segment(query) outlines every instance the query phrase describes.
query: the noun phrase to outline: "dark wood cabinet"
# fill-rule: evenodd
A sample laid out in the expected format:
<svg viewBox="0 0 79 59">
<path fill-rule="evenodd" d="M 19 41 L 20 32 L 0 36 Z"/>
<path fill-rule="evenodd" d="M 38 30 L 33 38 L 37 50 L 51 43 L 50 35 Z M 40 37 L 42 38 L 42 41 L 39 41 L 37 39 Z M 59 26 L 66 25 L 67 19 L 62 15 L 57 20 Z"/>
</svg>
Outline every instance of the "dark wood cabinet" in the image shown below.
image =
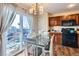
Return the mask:
<svg viewBox="0 0 79 59">
<path fill-rule="evenodd" d="M 79 14 L 78 14 L 71 15 L 71 18 L 75 20 L 76 20 L 76 25 L 79 25 Z"/>
<path fill-rule="evenodd" d="M 76 22 L 77 27 L 79 24 L 79 14 L 71 14 L 73 15 L 63 16 L 59 16 L 53 17 L 49 17 L 49 27 L 56 26 L 61 26 L 62 19 L 63 20 L 65 20 L 74 19 Z"/>
<path fill-rule="evenodd" d="M 61 33 L 57 33 L 56 32 L 55 37 L 56 44 L 61 45 L 62 43 L 62 34 Z"/>
<path fill-rule="evenodd" d="M 54 34 L 55 35 L 54 40 L 53 40 L 55 44 L 61 45 L 62 43 L 62 33 L 58 33 L 50 32 L 49 35 L 52 36 Z"/>
<path fill-rule="evenodd" d="M 57 22 L 54 17 L 50 17 L 52 18 L 49 18 L 49 26 L 56 26 L 57 24 Z"/>
<path fill-rule="evenodd" d="M 76 25 L 79 25 L 79 14 L 71 14 L 73 15 L 68 15 L 66 18 L 66 20 L 73 19 L 76 21 Z"/>
<path fill-rule="evenodd" d="M 61 16 L 56 16 L 58 17 L 50 17 L 49 20 L 49 25 L 50 27 L 54 26 L 58 26 L 61 25 Z"/>
</svg>

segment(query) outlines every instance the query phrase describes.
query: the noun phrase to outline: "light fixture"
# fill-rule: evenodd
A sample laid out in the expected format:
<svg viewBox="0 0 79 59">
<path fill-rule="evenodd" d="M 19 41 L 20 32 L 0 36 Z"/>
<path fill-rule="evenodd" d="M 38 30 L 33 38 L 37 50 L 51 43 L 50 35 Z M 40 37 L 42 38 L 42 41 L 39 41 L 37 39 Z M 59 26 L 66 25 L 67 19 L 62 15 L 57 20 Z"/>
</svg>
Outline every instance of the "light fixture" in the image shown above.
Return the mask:
<svg viewBox="0 0 79 59">
<path fill-rule="evenodd" d="M 69 3 L 68 8 L 72 8 L 76 6 L 76 4 L 70 4 Z"/>
<path fill-rule="evenodd" d="M 37 3 L 36 3 L 34 4 L 33 4 L 29 10 L 29 13 L 33 15 L 39 15 L 43 14 L 43 6 Z"/>
</svg>

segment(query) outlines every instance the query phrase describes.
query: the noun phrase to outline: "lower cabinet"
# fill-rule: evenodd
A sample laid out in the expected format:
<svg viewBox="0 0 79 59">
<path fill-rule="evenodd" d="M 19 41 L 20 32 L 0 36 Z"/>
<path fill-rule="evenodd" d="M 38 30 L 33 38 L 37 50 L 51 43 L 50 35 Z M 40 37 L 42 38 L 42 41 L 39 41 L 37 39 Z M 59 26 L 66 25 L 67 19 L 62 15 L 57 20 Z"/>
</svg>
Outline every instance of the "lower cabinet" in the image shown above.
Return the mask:
<svg viewBox="0 0 79 59">
<path fill-rule="evenodd" d="M 62 33 L 55 33 L 50 32 L 49 34 L 51 37 L 54 33 L 55 36 L 54 40 L 52 41 L 56 41 L 53 43 L 58 44 L 60 44 L 58 45 L 62 44 Z"/>
<path fill-rule="evenodd" d="M 56 44 L 61 45 L 62 43 L 62 34 L 61 33 L 57 33 L 56 32 L 55 37 Z"/>
<path fill-rule="evenodd" d="M 51 36 L 54 34 L 55 35 L 55 39 L 54 40 L 55 44 L 62 45 L 62 33 L 50 33 L 50 37 Z M 78 48 L 79 46 L 79 34 L 77 34 L 77 38 L 78 42 L 77 41 L 78 44 Z"/>
</svg>

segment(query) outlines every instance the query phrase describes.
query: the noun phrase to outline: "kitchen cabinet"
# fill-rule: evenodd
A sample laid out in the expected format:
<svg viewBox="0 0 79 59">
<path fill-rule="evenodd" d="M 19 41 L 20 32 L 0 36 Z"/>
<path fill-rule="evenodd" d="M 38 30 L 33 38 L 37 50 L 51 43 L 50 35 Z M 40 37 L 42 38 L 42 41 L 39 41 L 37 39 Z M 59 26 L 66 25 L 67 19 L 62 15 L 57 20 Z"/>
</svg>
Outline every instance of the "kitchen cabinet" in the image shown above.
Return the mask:
<svg viewBox="0 0 79 59">
<path fill-rule="evenodd" d="M 79 14 L 70 14 L 72 15 L 62 16 L 50 17 L 49 18 L 49 27 L 57 26 L 61 26 L 62 19 L 63 20 L 65 20 L 74 19 L 76 22 L 77 27 L 79 24 Z"/>
<path fill-rule="evenodd" d="M 79 14 L 74 14 L 69 16 L 71 17 L 69 18 L 76 20 L 76 25 L 79 25 Z"/>
<path fill-rule="evenodd" d="M 58 33 L 50 32 L 49 34 L 51 37 L 54 33 L 55 37 L 54 40 L 55 42 L 53 43 L 60 45 L 62 44 L 62 33 Z"/>
<path fill-rule="evenodd" d="M 56 18 L 52 17 L 53 18 L 49 18 L 49 25 L 50 27 L 58 25 L 57 24 Z"/>
<path fill-rule="evenodd" d="M 50 17 L 49 20 L 49 25 L 50 27 L 54 26 L 58 26 L 61 25 L 61 18 L 63 17 L 59 16 L 56 16 L 58 17 Z"/>
<path fill-rule="evenodd" d="M 61 33 L 57 33 L 56 32 L 55 37 L 56 44 L 61 45 L 62 43 L 62 34 Z"/>
<path fill-rule="evenodd" d="M 79 14 L 73 14 L 65 16 L 64 17 L 63 15 L 62 20 L 67 20 L 72 19 L 76 21 L 76 25 L 79 25 Z"/>
</svg>

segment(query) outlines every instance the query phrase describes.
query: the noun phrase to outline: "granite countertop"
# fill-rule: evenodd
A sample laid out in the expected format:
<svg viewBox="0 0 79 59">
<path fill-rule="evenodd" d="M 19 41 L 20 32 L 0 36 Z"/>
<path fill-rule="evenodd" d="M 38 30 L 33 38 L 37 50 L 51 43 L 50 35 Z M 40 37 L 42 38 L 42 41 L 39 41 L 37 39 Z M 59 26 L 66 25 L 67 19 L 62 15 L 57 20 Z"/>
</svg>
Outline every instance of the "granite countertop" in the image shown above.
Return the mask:
<svg viewBox="0 0 79 59">
<path fill-rule="evenodd" d="M 62 34 L 62 32 L 48 32 L 51 33 L 55 33 Z M 79 32 L 76 33 L 79 34 Z"/>
<path fill-rule="evenodd" d="M 62 34 L 62 32 L 49 32 L 49 34 Z"/>
</svg>

